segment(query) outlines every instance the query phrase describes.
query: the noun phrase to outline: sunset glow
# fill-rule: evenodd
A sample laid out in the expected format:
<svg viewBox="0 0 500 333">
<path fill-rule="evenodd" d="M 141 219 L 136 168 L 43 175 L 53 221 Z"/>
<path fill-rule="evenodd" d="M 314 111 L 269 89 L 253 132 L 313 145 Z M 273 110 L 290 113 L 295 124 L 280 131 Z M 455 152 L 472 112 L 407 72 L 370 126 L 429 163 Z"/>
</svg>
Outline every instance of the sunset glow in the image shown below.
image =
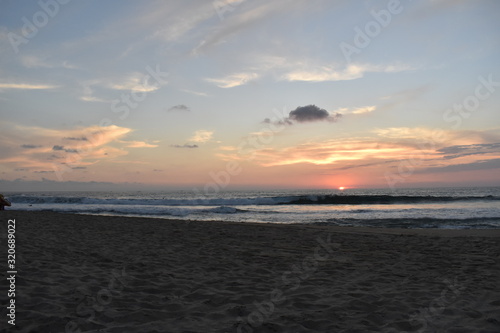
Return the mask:
<svg viewBox="0 0 500 333">
<path fill-rule="evenodd" d="M 133 1 L 111 1 L 96 6 L 93 2 L 72 2 L 62 5 L 37 34 L 23 36 L 23 17 L 30 19 L 44 9 L 36 2 L 4 2 L 0 27 L 0 111 L 0 185 L 9 188 L 39 184 L 74 189 L 83 184 L 114 183 L 140 188 L 201 188 L 213 182 L 221 189 L 248 187 L 295 188 L 401 187 L 465 185 L 500 185 L 500 127 L 498 115 L 500 100 L 499 6 L 496 2 L 408 1 L 400 4 L 395 16 L 364 44 L 356 33 L 366 26 L 378 24 L 372 13 L 387 10 L 385 3 L 368 1 L 362 5 L 346 1 L 275 1 L 224 1 L 226 11 L 215 10 L 212 2 L 183 1 L 149 2 L 146 7 Z"/>
</svg>

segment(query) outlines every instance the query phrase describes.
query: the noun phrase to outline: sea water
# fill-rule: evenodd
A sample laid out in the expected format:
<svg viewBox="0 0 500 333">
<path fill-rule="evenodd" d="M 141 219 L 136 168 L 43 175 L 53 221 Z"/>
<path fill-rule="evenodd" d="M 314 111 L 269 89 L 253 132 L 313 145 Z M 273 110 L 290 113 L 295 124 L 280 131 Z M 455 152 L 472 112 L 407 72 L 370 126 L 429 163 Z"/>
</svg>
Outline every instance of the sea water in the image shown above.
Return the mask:
<svg viewBox="0 0 500 333">
<path fill-rule="evenodd" d="M 11 210 L 50 211 L 84 214 L 147 217 L 171 219 L 248 222 L 319 224 L 345 226 L 394 227 L 403 228 L 443 228 L 452 229 L 475 228 L 500 228 L 500 187 L 484 187 L 482 188 L 440 188 L 398 189 L 394 191 L 389 189 L 302 190 L 232 191 L 227 191 L 206 195 L 190 191 L 142 191 L 120 192 L 58 192 L 4 193 L 12 203 Z"/>
</svg>

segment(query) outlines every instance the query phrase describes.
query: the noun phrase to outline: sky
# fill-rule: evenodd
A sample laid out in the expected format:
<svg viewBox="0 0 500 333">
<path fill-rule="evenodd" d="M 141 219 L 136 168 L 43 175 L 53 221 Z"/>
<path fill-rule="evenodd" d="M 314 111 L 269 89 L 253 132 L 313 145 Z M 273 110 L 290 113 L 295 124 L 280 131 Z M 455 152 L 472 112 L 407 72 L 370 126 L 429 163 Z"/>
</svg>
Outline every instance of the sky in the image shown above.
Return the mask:
<svg viewBox="0 0 500 333">
<path fill-rule="evenodd" d="M 0 187 L 10 190 L 54 188 L 78 190 L 100 185 L 126 185 L 137 188 L 192 188 L 206 193 L 239 188 L 387 188 L 439 186 L 500 186 L 500 2 L 492 0 L 392 0 L 386 1 L 274 0 L 92 1 L 48 0 L 32 1 L 0 0 Z"/>
</svg>

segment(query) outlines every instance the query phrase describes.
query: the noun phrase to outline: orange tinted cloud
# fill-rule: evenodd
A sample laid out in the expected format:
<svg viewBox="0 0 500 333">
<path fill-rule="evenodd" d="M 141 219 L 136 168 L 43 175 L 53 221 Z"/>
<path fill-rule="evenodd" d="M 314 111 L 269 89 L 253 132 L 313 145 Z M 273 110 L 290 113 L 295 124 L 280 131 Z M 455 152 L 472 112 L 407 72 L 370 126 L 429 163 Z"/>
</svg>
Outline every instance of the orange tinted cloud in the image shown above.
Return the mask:
<svg viewBox="0 0 500 333">
<path fill-rule="evenodd" d="M 62 166 L 71 168 L 91 165 L 103 160 L 110 160 L 128 154 L 127 147 L 135 148 L 152 147 L 158 146 L 139 141 L 122 141 L 133 129 L 112 125 L 103 127 L 99 126 L 93 126 L 70 129 L 57 130 L 38 127 L 11 126 L 7 131 L 9 140 L 2 141 L 3 158 L 0 158 L 1 163 L 10 166 L 13 170 L 20 169 L 25 169 L 35 172 L 48 172 Z"/>
</svg>

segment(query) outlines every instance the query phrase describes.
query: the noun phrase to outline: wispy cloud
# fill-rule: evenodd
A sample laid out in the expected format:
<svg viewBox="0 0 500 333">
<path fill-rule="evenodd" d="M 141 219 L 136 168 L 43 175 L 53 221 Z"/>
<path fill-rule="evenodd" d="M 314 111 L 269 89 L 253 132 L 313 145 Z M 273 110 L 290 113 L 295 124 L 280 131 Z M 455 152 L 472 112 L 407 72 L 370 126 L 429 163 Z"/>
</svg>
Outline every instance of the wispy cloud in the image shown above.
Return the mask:
<svg viewBox="0 0 500 333">
<path fill-rule="evenodd" d="M 211 140 L 213 137 L 214 132 L 213 131 L 203 130 L 199 130 L 194 133 L 194 134 L 188 141 L 192 142 L 203 143 L 204 143 Z"/>
<path fill-rule="evenodd" d="M 420 168 L 422 169 L 416 171 L 416 173 L 448 173 L 453 172 L 474 171 L 481 170 L 500 169 L 500 158 L 493 159 L 489 159 L 469 162 L 467 163 L 460 163 L 448 165 L 439 166 L 424 168 Z"/>
<path fill-rule="evenodd" d="M 105 99 L 94 96 L 94 92 L 90 85 L 93 83 L 87 83 L 83 88 L 83 92 L 79 99 L 86 102 L 96 102 L 107 103 L 111 101 L 109 101 Z"/>
<path fill-rule="evenodd" d="M 60 62 L 55 61 L 51 62 L 42 57 L 31 55 L 26 55 L 21 57 L 21 63 L 24 67 L 29 68 L 47 68 L 51 69 L 55 68 L 74 69 L 78 69 L 78 67 L 69 63 L 68 61 L 58 61 Z"/>
<path fill-rule="evenodd" d="M 1 83 L 0 81 L 0 90 L 3 89 L 10 89 L 31 90 L 44 90 L 55 89 L 59 87 L 59 86 L 44 84 L 23 83 Z"/>
<path fill-rule="evenodd" d="M 344 114 L 363 114 L 370 113 L 376 110 L 377 107 L 375 106 L 362 106 L 364 107 L 348 108 L 340 108 L 334 111 Z"/>
<path fill-rule="evenodd" d="M 125 147 L 134 148 L 154 148 L 159 146 L 156 144 L 151 144 L 146 142 L 140 141 L 123 141 L 123 140 L 119 142 L 126 144 L 125 145 Z"/>
<path fill-rule="evenodd" d="M 210 95 L 204 92 L 200 92 L 186 89 L 183 89 L 180 91 L 188 93 L 193 95 L 206 97 Z"/>
<path fill-rule="evenodd" d="M 440 153 L 444 154 L 443 158 L 448 159 L 454 159 L 467 156 L 476 155 L 487 155 L 500 156 L 500 143 L 488 143 L 486 144 L 482 144 L 460 145 L 450 146 L 439 149 Z"/>
<path fill-rule="evenodd" d="M 106 85 L 108 88 L 116 90 L 124 90 L 136 92 L 151 92 L 159 89 L 159 86 L 154 85 L 150 85 L 148 81 L 148 76 L 137 72 L 133 72 L 126 76 L 108 83 Z"/>
<path fill-rule="evenodd" d="M 336 66 L 322 66 L 293 70 L 287 73 L 283 77 L 285 80 L 292 81 L 321 82 L 328 81 L 343 81 L 361 78 L 368 72 L 377 72 L 390 73 L 411 70 L 412 67 L 405 65 L 381 65 L 359 64 L 352 64 L 345 68 L 339 68 Z"/>
<path fill-rule="evenodd" d="M 238 12 L 234 13 L 218 24 L 218 26 L 214 29 L 190 52 L 195 55 L 206 52 L 207 51 L 214 46 L 224 42 L 226 40 L 231 36 L 241 32 L 254 26 L 273 13 L 286 10 L 288 3 L 288 8 L 293 7 L 293 5 L 282 0 L 277 0 L 270 2 L 246 2 L 250 5 Z M 212 7 L 212 13 L 218 14 L 217 13 L 214 7 Z"/>
<path fill-rule="evenodd" d="M 403 156 L 410 153 L 408 147 L 390 143 L 377 142 L 372 140 L 329 140 L 322 142 L 312 142 L 281 149 L 269 148 L 259 149 L 252 152 L 256 162 L 263 166 L 272 166 L 289 165 L 303 163 L 319 165 L 335 164 L 345 161 L 361 161 L 372 158 L 381 159 L 394 159 L 395 156 Z"/>
<path fill-rule="evenodd" d="M 260 76 L 256 73 L 247 72 L 245 73 L 238 73 L 234 74 L 221 78 L 207 78 L 206 81 L 211 82 L 215 84 L 221 88 L 230 88 L 238 86 L 243 85 L 258 78 Z"/>
<path fill-rule="evenodd" d="M 282 57 L 270 56 L 257 56 L 252 64 L 247 65 L 247 69 L 221 78 L 209 78 L 205 80 L 211 82 L 222 88 L 230 88 L 246 84 L 249 82 L 266 77 L 273 73 L 275 79 L 279 81 L 301 82 L 314 82 L 345 81 L 358 79 L 364 77 L 366 73 L 394 73 L 404 71 L 413 70 L 414 67 L 404 64 L 390 64 L 386 65 L 366 64 L 351 64 L 346 67 L 335 65 L 307 62 L 295 59 L 291 57 L 287 59 Z"/>
</svg>

